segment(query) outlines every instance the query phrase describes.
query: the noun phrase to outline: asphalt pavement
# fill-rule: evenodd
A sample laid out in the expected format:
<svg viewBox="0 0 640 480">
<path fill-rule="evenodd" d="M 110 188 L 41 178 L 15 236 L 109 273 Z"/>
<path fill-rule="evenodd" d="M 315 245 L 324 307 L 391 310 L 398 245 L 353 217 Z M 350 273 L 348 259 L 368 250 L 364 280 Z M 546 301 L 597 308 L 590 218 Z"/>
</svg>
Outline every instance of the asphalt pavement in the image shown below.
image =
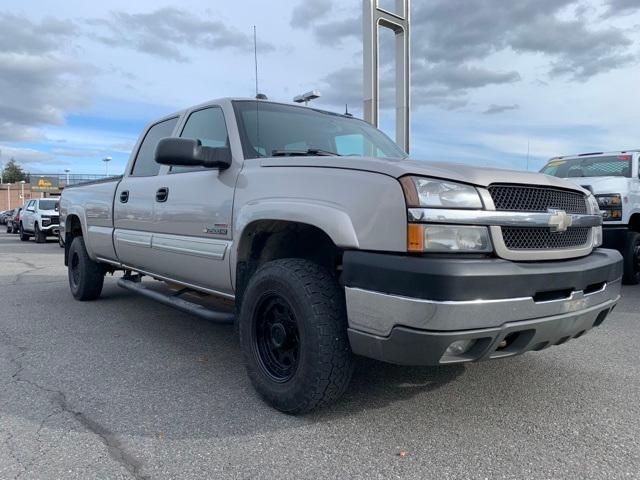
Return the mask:
<svg viewBox="0 0 640 480">
<path fill-rule="evenodd" d="M 173 479 L 375 479 L 630 478 L 640 478 L 640 287 L 624 287 L 622 302 L 602 326 L 567 344 L 510 359 L 463 366 L 408 368 L 360 360 L 348 394 L 336 405 L 302 417 L 284 416 L 263 403 L 251 387 L 244 371 L 233 327 L 214 325 L 155 303 L 117 287 L 114 278 L 108 278 L 100 301 L 80 303 L 70 296 L 61 248 L 52 240 L 45 245 L 19 241 L 18 236 L 1 233 L 0 238 L 0 479 L 117 479 L 134 478 Z"/>
</svg>

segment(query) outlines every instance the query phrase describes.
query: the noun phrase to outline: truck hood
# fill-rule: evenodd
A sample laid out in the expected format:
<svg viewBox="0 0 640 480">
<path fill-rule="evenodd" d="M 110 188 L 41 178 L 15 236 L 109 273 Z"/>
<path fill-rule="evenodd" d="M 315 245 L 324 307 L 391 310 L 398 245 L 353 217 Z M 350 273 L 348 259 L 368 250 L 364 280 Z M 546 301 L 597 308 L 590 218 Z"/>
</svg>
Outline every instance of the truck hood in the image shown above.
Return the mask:
<svg viewBox="0 0 640 480">
<path fill-rule="evenodd" d="M 624 194 L 629 190 L 629 178 L 625 177 L 618 177 L 610 176 L 608 177 L 579 177 L 567 179 L 567 180 L 591 191 L 595 194 L 613 194 L 617 193 Z"/>
<path fill-rule="evenodd" d="M 398 178 L 408 174 L 433 177 L 461 182 L 483 187 L 498 183 L 530 184 L 578 190 L 584 192 L 583 188 L 576 184 L 563 179 L 538 173 L 503 169 L 473 166 L 465 164 L 425 161 L 410 159 L 395 160 L 366 157 L 340 157 L 322 156 L 304 157 L 281 157 L 261 159 L 261 166 L 266 167 L 321 167 L 368 171 L 384 174 Z"/>
</svg>

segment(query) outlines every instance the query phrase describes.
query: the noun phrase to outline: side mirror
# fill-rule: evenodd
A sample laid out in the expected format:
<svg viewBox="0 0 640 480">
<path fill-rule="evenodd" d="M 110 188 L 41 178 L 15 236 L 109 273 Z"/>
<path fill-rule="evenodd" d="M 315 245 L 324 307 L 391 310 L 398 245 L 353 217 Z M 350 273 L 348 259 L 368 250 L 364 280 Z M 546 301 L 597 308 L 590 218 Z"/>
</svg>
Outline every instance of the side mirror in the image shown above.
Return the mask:
<svg viewBox="0 0 640 480">
<path fill-rule="evenodd" d="M 231 148 L 225 147 L 218 148 L 202 146 L 201 140 L 195 139 L 175 138 L 173 137 L 160 140 L 155 151 L 155 161 L 161 165 L 180 166 L 199 166 L 207 168 L 217 168 L 221 170 L 228 168 L 232 162 Z"/>
</svg>

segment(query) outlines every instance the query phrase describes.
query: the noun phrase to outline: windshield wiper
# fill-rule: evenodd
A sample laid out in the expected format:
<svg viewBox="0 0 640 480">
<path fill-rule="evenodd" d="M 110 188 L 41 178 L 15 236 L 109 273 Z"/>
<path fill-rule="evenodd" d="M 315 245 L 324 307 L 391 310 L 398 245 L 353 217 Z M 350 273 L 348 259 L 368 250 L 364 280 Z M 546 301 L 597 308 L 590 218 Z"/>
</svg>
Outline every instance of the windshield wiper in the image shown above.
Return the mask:
<svg viewBox="0 0 640 480">
<path fill-rule="evenodd" d="M 305 150 L 283 149 L 276 149 L 272 150 L 272 156 L 276 157 L 283 156 L 341 156 L 340 154 L 333 152 L 317 148 L 310 148 Z"/>
</svg>

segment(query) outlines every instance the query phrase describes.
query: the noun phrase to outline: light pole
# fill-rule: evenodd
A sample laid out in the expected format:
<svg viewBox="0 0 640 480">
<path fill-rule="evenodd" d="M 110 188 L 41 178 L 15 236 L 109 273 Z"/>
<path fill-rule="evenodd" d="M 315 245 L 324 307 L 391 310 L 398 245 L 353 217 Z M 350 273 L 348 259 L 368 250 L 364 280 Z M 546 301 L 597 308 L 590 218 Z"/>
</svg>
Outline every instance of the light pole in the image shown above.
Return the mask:
<svg viewBox="0 0 640 480">
<path fill-rule="evenodd" d="M 11 210 L 10 192 L 10 189 L 11 183 L 7 183 L 7 197 L 8 209 Z"/>
<path fill-rule="evenodd" d="M 23 200 L 23 204 L 25 199 L 24 194 L 24 186 L 26 182 L 27 181 L 23 180 L 21 182 L 20 180 L 21 188 L 21 194 L 20 198 Z"/>
<path fill-rule="evenodd" d="M 112 162 L 112 157 L 109 156 L 105 158 L 104 157 L 103 162 L 105 162 L 105 173 L 107 177 L 108 175 L 108 165 L 111 160 Z"/>
<path fill-rule="evenodd" d="M 69 175 L 70 171 L 69 169 L 65 169 L 64 171 L 66 175 L 66 181 L 65 186 L 66 188 L 69 184 Z"/>
</svg>

